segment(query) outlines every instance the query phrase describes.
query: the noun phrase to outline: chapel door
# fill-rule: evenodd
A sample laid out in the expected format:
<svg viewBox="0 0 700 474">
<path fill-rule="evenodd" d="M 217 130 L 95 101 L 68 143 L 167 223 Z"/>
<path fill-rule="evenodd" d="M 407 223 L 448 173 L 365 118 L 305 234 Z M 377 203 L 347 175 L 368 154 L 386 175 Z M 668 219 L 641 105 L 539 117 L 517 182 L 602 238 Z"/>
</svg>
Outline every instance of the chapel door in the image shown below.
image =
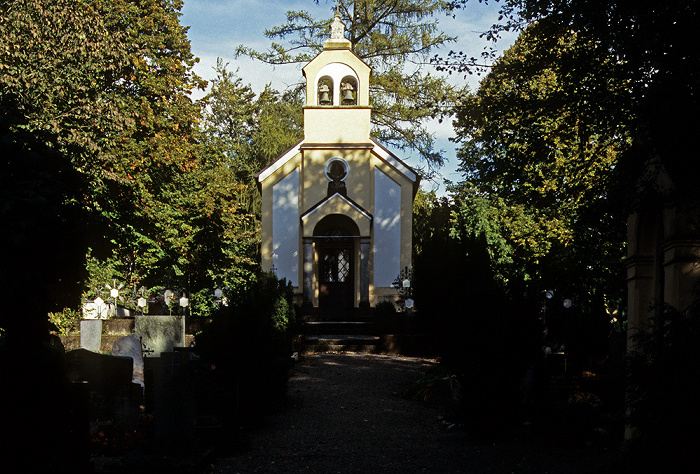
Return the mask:
<svg viewBox="0 0 700 474">
<path fill-rule="evenodd" d="M 354 247 L 352 239 L 346 238 L 327 238 L 319 243 L 319 303 L 320 309 L 330 315 L 337 315 L 353 307 L 354 278 L 353 266 L 354 258 Z"/>
</svg>

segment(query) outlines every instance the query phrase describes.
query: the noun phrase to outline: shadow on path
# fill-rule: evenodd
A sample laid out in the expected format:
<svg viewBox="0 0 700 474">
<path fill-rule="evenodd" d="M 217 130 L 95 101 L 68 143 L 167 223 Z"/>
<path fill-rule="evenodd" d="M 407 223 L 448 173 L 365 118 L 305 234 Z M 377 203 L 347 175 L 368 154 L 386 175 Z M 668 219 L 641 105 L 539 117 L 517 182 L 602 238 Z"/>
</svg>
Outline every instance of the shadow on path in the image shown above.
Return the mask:
<svg viewBox="0 0 700 474">
<path fill-rule="evenodd" d="M 281 413 L 267 418 L 265 427 L 249 434 L 248 449 L 236 456 L 221 458 L 214 463 L 212 472 L 223 473 L 295 473 L 299 472 L 326 473 L 363 473 L 367 472 L 412 473 L 417 472 L 448 473 L 602 473 L 611 471 L 614 453 L 586 449 L 575 450 L 547 445 L 535 440 L 518 441 L 488 445 L 470 443 L 465 432 L 460 430 L 447 430 L 439 421 L 440 410 L 422 403 L 401 398 L 400 393 L 436 363 L 429 359 L 380 355 L 319 353 L 307 355 L 298 363 L 289 385 L 288 405 Z"/>
</svg>

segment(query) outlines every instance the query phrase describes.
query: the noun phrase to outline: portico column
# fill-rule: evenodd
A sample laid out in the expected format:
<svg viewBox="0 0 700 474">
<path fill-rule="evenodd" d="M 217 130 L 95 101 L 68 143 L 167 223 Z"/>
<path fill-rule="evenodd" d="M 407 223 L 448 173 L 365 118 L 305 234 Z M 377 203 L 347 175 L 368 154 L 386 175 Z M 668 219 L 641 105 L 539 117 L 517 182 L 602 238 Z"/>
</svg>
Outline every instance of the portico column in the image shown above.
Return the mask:
<svg viewBox="0 0 700 474">
<path fill-rule="evenodd" d="M 369 237 L 361 237 L 360 240 L 360 308 L 369 308 L 369 261 L 370 241 Z"/>
<path fill-rule="evenodd" d="M 309 237 L 305 237 L 303 240 L 303 305 L 308 307 L 312 306 L 313 298 L 313 239 Z"/>
</svg>

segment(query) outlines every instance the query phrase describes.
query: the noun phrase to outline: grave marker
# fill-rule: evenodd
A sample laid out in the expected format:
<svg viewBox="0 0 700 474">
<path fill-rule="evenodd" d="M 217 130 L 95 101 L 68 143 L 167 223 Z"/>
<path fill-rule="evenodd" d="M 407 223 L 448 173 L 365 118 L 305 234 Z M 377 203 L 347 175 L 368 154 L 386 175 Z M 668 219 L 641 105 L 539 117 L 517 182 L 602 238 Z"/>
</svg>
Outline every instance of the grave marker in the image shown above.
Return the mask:
<svg viewBox="0 0 700 474">
<path fill-rule="evenodd" d="M 96 319 L 92 319 L 88 320 L 80 320 L 80 347 L 93 352 L 99 352 L 101 347 L 102 325 L 102 320 Z"/>
<path fill-rule="evenodd" d="M 174 347 L 185 347 L 185 316 L 149 315 L 135 316 L 135 334 L 141 340 L 143 353 L 143 357 L 160 357 L 161 352 L 172 352 Z"/>
</svg>

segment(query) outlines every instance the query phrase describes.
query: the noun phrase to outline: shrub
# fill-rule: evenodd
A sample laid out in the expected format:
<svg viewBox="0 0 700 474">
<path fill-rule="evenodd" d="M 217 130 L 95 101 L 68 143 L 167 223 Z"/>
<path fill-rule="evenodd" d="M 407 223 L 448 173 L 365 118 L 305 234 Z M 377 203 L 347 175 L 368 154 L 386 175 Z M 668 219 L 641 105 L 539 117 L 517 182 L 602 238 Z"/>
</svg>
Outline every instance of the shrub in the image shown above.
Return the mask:
<svg viewBox="0 0 700 474">
<path fill-rule="evenodd" d="M 50 324 L 56 328 L 57 334 L 65 335 L 76 329 L 82 316 L 79 311 L 68 308 L 64 308 L 62 312 L 52 312 L 48 314 Z"/>
<path fill-rule="evenodd" d="M 211 324 L 202 332 L 196 335 L 197 347 L 204 363 L 210 367 L 214 385 L 224 394 L 225 406 L 220 407 L 221 416 L 232 425 L 239 422 L 244 426 L 252 426 L 261 421 L 262 417 L 283 402 L 292 361 L 292 334 L 297 322 L 296 310 L 292 303 L 292 288 L 283 280 L 279 280 L 272 274 L 259 273 L 247 292 L 231 296 L 229 307 L 222 307 L 213 315 Z"/>
</svg>

